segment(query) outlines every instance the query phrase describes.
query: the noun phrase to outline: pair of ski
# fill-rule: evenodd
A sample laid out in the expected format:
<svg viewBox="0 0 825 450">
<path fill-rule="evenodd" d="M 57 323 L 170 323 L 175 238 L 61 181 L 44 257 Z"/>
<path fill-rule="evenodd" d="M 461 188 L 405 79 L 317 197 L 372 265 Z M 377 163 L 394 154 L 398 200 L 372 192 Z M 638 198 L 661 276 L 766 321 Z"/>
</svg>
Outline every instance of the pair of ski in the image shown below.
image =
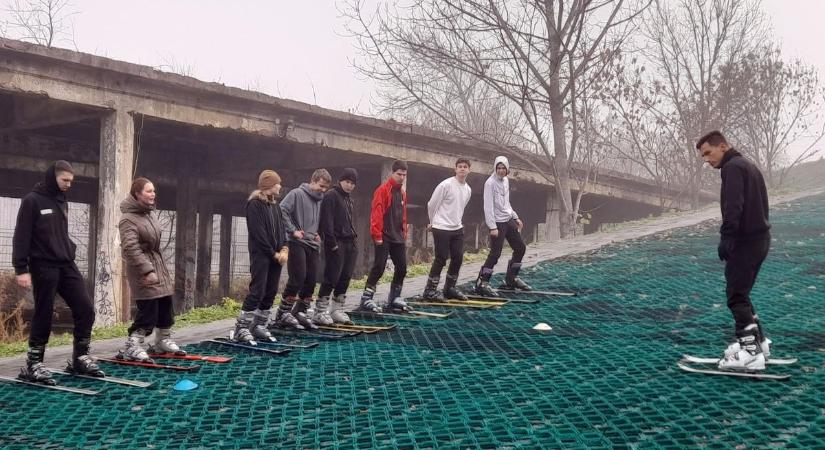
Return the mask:
<svg viewBox="0 0 825 450">
<path fill-rule="evenodd" d="M 73 387 L 54 384 L 55 385 L 30 381 L 12 377 L 0 376 L 0 381 L 7 383 L 12 383 L 30 386 L 63 392 L 85 395 L 96 395 L 100 393 L 100 391 L 82 388 Z M 89 377 L 93 378 L 97 379 L 97 377 Z"/>
<path fill-rule="evenodd" d="M 300 330 L 292 328 L 270 327 L 269 329 L 270 333 L 277 336 L 298 338 L 301 339 L 324 340 L 339 340 L 358 336 L 364 333 L 361 331 L 346 331 L 312 330 Z"/>
<path fill-rule="evenodd" d="M 67 369 L 46 368 L 55 375 L 63 377 L 69 377 L 87 379 L 101 382 L 105 382 L 134 387 L 143 388 L 148 388 L 154 385 L 154 382 L 147 382 L 110 376 L 97 377 L 91 375 L 74 372 Z M 64 392 L 85 395 L 96 395 L 102 391 L 54 384 L 48 384 L 15 378 L 0 376 L 0 381 L 31 386 Z"/>
<path fill-rule="evenodd" d="M 699 373 L 708 375 L 727 376 L 756 379 L 765 380 L 786 380 L 791 378 L 791 375 L 785 374 L 780 375 L 757 372 L 739 371 L 715 369 L 705 369 L 691 366 L 690 364 L 709 365 L 719 363 L 719 358 L 704 358 L 685 354 L 677 365 L 682 370 L 693 373 Z M 790 358 L 786 359 L 778 358 L 771 358 L 767 360 L 767 365 L 782 366 L 792 365 L 797 362 L 797 358 Z"/>
<path fill-rule="evenodd" d="M 121 353 L 114 358 L 96 357 L 98 361 L 114 364 L 137 367 L 166 370 L 190 372 L 195 372 L 199 370 L 201 366 L 197 364 L 185 366 L 181 365 L 174 365 L 158 363 L 154 361 L 139 361 L 129 360 L 123 357 Z M 150 352 L 149 355 L 152 359 L 169 359 L 189 361 L 198 361 L 212 363 L 228 363 L 232 361 L 233 357 L 177 353 L 158 353 Z"/>
<path fill-rule="evenodd" d="M 397 324 L 390 324 L 378 326 L 368 325 L 344 324 L 336 324 L 338 323 L 326 326 L 318 326 L 319 330 L 342 332 L 353 332 L 358 331 L 364 334 L 375 334 L 380 332 L 394 330 L 397 326 Z"/>
<path fill-rule="evenodd" d="M 414 320 L 443 319 L 451 317 L 454 312 L 450 311 L 446 313 L 440 313 L 427 311 L 413 310 L 405 311 L 404 310 L 392 310 L 386 310 L 379 312 L 357 310 L 347 311 L 347 315 L 368 319 L 391 319 Z"/>
<path fill-rule="evenodd" d="M 488 309 L 500 307 L 510 303 L 510 299 L 506 299 L 498 297 L 486 297 L 467 294 L 469 299 L 465 300 L 446 299 L 442 300 L 426 299 L 422 296 L 415 296 L 408 299 L 409 304 L 415 306 L 430 306 L 463 308 L 474 309 Z"/>
<path fill-rule="evenodd" d="M 529 294 L 551 296 L 563 296 L 567 297 L 572 296 L 576 296 L 577 292 L 557 291 L 529 290 L 525 290 L 515 289 L 508 288 L 502 285 L 497 288 L 496 290 L 501 293 L 518 294 Z"/>
</svg>

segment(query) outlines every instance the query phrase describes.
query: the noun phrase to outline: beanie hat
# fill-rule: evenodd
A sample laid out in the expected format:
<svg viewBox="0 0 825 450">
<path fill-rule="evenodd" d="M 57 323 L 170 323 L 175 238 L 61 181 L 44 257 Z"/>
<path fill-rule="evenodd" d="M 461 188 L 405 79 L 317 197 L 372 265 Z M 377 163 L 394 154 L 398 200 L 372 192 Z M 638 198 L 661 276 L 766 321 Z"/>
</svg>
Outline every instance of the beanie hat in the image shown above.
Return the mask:
<svg viewBox="0 0 825 450">
<path fill-rule="evenodd" d="M 352 168 L 345 168 L 341 174 L 338 179 L 340 183 L 340 181 L 350 181 L 355 184 L 357 184 L 357 180 L 358 174 L 356 169 Z"/>
<path fill-rule="evenodd" d="M 281 183 L 281 179 L 277 172 L 268 169 L 261 172 L 258 179 L 258 189 L 263 190 L 269 189 L 276 185 Z"/>
</svg>

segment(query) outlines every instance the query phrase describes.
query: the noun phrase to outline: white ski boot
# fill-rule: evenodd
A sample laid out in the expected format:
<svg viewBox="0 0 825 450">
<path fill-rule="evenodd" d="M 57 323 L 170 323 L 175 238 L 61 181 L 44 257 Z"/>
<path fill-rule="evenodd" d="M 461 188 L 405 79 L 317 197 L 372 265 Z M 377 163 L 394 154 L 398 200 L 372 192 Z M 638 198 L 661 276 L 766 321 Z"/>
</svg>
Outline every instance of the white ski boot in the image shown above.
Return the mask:
<svg viewBox="0 0 825 450">
<path fill-rule="evenodd" d="M 344 309 L 346 298 L 345 294 L 339 294 L 333 298 L 331 303 L 330 310 L 330 315 L 334 323 L 343 324 L 354 324 Z"/>
<path fill-rule="evenodd" d="M 331 300 L 330 296 L 322 296 L 324 297 L 319 297 L 316 301 L 315 311 L 312 319 L 313 323 L 323 326 L 327 326 L 331 325 L 335 322 L 328 311 L 330 304 Z"/>
<path fill-rule="evenodd" d="M 182 350 L 172 338 L 172 332 L 171 328 L 155 328 L 155 343 L 150 347 L 151 353 L 156 353 L 160 354 L 165 353 L 170 353 L 178 355 L 184 355 L 187 353 Z"/>
<path fill-rule="evenodd" d="M 126 341 L 124 350 L 120 351 L 117 358 L 133 361 L 148 362 L 154 362 L 148 355 L 144 347 L 143 348 L 145 336 L 140 329 L 130 334 Z"/>
<path fill-rule="evenodd" d="M 766 358 L 757 339 L 758 332 L 756 324 L 751 324 L 740 332 L 737 332 L 738 343 L 740 347 L 739 351 L 721 359 L 718 364 L 719 369 L 725 369 L 747 371 L 764 370 L 766 366 Z"/>
</svg>

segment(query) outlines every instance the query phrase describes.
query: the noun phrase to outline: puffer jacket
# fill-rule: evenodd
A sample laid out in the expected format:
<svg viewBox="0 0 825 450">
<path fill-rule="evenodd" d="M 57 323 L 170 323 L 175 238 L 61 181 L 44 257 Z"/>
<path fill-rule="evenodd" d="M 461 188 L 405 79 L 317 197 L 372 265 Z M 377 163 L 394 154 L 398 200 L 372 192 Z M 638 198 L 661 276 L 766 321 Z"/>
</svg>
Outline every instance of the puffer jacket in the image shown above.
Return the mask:
<svg viewBox="0 0 825 450">
<path fill-rule="evenodd" d="M 121 202 L 120 210 L 123 214 L 118 225 L 125 268 L 132 299 L 137 300 L 154 299 L 172 295 L 174 290 L 174 284 L 162 256 L 160 247 L 162 234 L 160 226 L 156 218 L 152 215 L 153 208 L 141 204 L 130 196 Z M 150 284 L 143 283 L 144 276 L 152 272 L 156 273 L 158 283 Z"/>
</svg>

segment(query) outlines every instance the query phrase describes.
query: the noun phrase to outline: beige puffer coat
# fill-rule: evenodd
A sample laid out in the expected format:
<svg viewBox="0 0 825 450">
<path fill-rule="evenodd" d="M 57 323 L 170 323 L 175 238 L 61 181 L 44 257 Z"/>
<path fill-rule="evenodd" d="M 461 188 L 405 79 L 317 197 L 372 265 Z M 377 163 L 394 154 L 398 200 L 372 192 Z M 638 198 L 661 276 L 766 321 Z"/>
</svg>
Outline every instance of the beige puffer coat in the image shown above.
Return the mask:
<svg viewBox="0 0 825 450">
<path fill-rule="evenodd" d="M 143 205 L 129 195 L 121 204 L 120 208 L 123 215 L 118 225 L 125 268 L 132 299 L 136 300 L 153 299 L 172 295 L 174 290 L 174 284 L 162 256 L 160 248 L 162 234 L 160 226 L 156 218 L 152 215 L 153 208 Z M 151 284 L 146 284 L 143 280 L 146 274 L 155 272 L 158 282 Z"/>
</svg>

